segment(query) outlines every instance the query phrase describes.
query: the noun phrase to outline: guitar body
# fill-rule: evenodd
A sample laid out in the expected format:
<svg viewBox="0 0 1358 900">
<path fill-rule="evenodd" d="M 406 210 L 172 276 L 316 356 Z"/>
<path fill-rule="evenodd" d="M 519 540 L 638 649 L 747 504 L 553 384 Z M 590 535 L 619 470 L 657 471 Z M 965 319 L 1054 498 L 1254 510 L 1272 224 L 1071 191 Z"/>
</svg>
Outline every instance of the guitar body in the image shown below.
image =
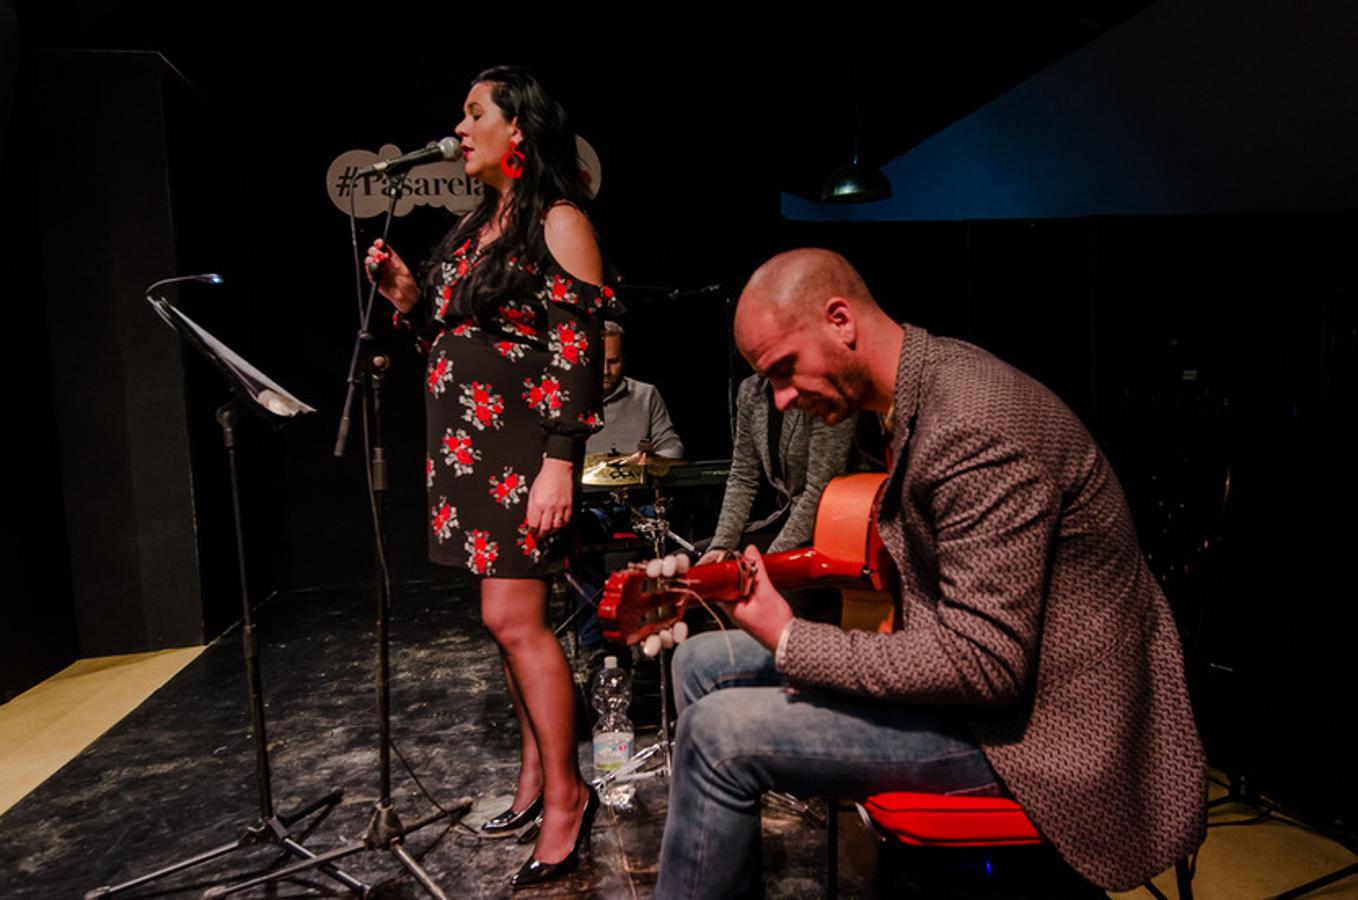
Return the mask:
<svg viewBox="0 0 1358 900">
<path fill-rule="evenodd" d="M 895 566 L 880 539 L 876 525 L 877 508 L 887 476 L 881 472 L 838 476 L 827 484 L 820 498 L 811 546 L 763 556 L 765 571 L 779 589 L 793 589 L 813 585 L 835 586 L 874 592 L 889 592 L 895 581 Z M 682 576 L 647 576 L 644 565 L 636 564 L 608 576 L 598 613 L 608 640 L 632 645 L 682 619 L 694 595 L 721 602 L 736 602 L 749 593 L 751 574 L 748 564 L 742 556 L 734 560 L 694 567 Z"/>
</svg>

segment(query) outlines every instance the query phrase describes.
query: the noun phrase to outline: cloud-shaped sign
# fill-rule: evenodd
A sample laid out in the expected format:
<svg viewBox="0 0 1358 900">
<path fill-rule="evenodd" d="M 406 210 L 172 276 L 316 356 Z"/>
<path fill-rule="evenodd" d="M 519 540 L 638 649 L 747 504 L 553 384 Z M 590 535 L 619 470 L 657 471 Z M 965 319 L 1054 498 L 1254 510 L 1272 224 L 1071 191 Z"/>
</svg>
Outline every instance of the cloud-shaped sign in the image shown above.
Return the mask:
<svg viewBox="0 0 1358 900">
<path fill-rule="evenodd" d="M 350 150 L 340 154 L 329 166 L 326 175 L 326 191 L 337 208 L 347 215 L 352 205 L 358 218 L 369 218 L 383 214 L 388 206 L 392 182 L 385 174 L 359 176 L 359 172 L 377 161 L 401 156 L 401 149 L 388 143 L 375 152 L 365 150 Z M 417 205 L 440 206 L 456 214 L 466 213 L 480 202 L 483 188 L 480 182 L 465 173 L 463 160 L 439 161 L 412 168 L 407 173 L 395 210 L 396 216 L 405 216 Z M 596 195 L 603 179 L 598 154 L 587 141 L 577 135 L 576 140 L 580 166 L 591 196 Z"/>
</svg>

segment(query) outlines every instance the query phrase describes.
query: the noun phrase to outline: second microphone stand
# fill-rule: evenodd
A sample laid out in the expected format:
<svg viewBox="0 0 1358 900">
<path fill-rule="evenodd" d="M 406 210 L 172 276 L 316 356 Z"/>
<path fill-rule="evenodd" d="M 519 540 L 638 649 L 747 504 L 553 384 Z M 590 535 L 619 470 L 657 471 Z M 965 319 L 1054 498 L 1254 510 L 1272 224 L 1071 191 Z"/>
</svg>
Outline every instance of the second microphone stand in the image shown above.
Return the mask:
<svg viewBox="0 0 1358 900">
<path fill-rule="evenodd" d="M 385 519 L 387 480 L 381 421 L 381 384 L 388 364 L 386 357 L 373 351 L 374 337 L 370 329 L 377 291 L 375 281 L 369 293 L 353 350 L 347 381 L 348 386 L 334 456 L 342 456 L 346 445 L 353 401 L 362 387 L 361 411 L 365 441 L 371 452 L 365 460 L 377 563 L 376 670 L 375 674 L 379 737 L 379 798 L 362 839 L 271 873 L 274 879 L 292 875 L 363 851 L 386 851 L 396 858 L 429 895 L 439 900 L 448 900 L 447 895 L 403 845 L 405 836 L 449 817 L 461 818 L 473 806 L 471 798 L 461 798 L 449 807 L 438 806 L 438 812 L 405 826 L 393 806 L 391 794 L 390 663 L 389 631 L 391 596 L 391 582 L 387 563 Z M 402 192 L 402 175 L 393 177 L 387 214 L 382 237 L 385 243 L 395 205 Z M 204 897 L 218 897 L 244 891 L 265 882 L 261 877 L 209 892 Z M 369 428 L 369 408 L 371 407 L 373 428 Z"/>
</svg>

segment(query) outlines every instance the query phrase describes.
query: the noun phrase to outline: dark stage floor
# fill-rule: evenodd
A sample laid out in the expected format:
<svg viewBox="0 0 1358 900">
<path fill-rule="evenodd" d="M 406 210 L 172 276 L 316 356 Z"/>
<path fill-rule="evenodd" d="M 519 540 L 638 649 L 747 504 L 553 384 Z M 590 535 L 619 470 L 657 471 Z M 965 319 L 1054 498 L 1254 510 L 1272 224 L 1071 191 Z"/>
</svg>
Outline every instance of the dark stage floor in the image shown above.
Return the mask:
<svg viewBox="0 0 1358 900">
<path fill-rule="evenodd" d="M 78 898 L 96 886 L 114 884 L 233 839 L 258 814 L 239 634 L 234 631 L 210 647 L 150 699 L 0 819 L 0 862 L 6 898 Z M 375 715 L 372 682 L 372 599 L 358 592 L 319 591 L 275 597 L 258 612 L 275 798 L 281 812 L 343 787 L 343 800 L 318 826 L 307 845 L 318 852 L 362 836 L 378 793 Z M 466 796 L 476 801 L 467 821 L 476 823 L 504 807 L 514 786 L 517 739 L 496 656 L 464 589 L 404 591 L 393 603 L 393 740 L 440 804 Z M 605 812 L 595 824 L 592 854 L 570 880 L 519 896 L 650 897 L 666 809 L 666 781 L 642 783 L 636 813 L 625 819 Z M 451 898 L 509 896 L 507 881 L 531 850 L 510 840 L 482 840 L 465 827 L 439 824 L 412 835 L 408 845 Z M 790 814 L 766 812 L 764 845 L 769 897 L 816 897 L 824 894 L 824 831 Z M 261 871 L 275 859 L 275 850 L 260 846 L 123 896 L 196 896 L 223 877 Z M 390 855 L 368 852 L 345 859 L 343 867 L 389 898 L 426 896 Z M 393 794 L 399 815 L 409 824 L 435 810 L 409 775 L 393 760 Z M 323 876 L 313 876 L 259 896 L 330 895 L 336 886 Z M 849 860 L 845 860 L 843 895 L 862 895 Z M 582 761 L 588 774 L 588 743 L 581 742 Z"/>
</svg>

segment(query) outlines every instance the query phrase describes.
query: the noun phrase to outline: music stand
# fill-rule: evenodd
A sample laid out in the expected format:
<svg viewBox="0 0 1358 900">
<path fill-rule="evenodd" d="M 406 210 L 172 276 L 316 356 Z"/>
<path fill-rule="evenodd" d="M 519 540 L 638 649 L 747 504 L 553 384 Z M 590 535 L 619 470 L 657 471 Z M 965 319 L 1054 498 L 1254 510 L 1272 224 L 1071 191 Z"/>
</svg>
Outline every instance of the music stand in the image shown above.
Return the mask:
<svg viewBox="0 0 1358 900">
<path fill-rule="evenodd" d="M 274 808 L 256 632 L 249 598 L 235 448 L 235 424 L 242 413 L 256 413 L 277 427 L 287 418 L 314 410 L 273 381 L 170 304 L 164 297 L 152 294 L 160 285 L 191 280 L 220 285 L 220 276 L 204 275 L 162 280 L 148 287 L 146 295 L 154 310 L 188 344 L 194 347 L 228 381 L 233 398 L 218 409 L 216 417 L 221 428 L 229 469 L 242 604 L 242 638 L 259 810 L 257 818 L 245 825 L 236 840 L 114 886 L 102 886 L 85 893 L 86 900 L 108 897 L 211 861 L 256 844 L 273 843 L 289 854 L 312 861 L 318 856 L 292 835 L 291 826 L 319 811 L 334 808 L 343 795 L 339 788 L 291 813 L 279 815 Z M 359 896 L 367 896 L 371 888 L 339 869 L 324 863 L 320 869 Z"/>
</svg>

